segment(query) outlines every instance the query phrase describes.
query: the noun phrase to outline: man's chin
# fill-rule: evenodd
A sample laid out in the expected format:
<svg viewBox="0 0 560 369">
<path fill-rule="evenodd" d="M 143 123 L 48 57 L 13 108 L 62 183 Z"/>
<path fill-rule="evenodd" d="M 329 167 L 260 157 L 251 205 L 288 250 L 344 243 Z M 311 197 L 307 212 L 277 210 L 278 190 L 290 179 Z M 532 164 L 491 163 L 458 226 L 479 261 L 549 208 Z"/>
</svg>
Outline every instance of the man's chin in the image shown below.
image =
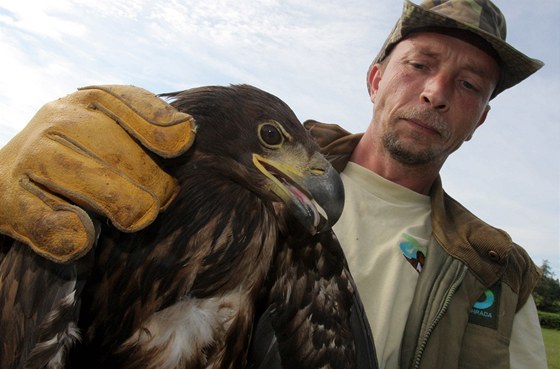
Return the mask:
<svg viewBox="0 0 560 369">
<path fill-rule="evenodd" d="M 430 147 L 423 148 L 423 142 L 413 137 L 409 139 L 398 138 L 390 134 L 388 134 L 383 137 L 383 143 L 385 148 L 390 154 L 393 159 L 403 164 L 411 166 L 423 166 L 432 163 L 437 159 L 433 149 L 429 148 Z"/>
</svg>

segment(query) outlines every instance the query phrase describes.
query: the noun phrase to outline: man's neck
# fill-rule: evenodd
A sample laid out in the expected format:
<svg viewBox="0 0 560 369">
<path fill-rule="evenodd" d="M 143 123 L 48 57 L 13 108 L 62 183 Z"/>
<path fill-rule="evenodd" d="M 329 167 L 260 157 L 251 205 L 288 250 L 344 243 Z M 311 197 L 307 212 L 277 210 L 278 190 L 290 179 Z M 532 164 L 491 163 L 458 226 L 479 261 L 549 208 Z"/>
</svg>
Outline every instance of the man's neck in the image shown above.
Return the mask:
<svg viewBox="0 0 560 369">
<path fill-rule="evenodd" d="M 432 185 L 438 176 L 441 166 L 412 166 L 401 163 L 393 159 L 389 153 L 380 145 L 376 145 L 371 138 L 371 134 L 366 132 L 354 150 L 350 160 L 355 163 L 378 174 L 386 179 L 424 195 L 429 195 Z"/>
</svg>

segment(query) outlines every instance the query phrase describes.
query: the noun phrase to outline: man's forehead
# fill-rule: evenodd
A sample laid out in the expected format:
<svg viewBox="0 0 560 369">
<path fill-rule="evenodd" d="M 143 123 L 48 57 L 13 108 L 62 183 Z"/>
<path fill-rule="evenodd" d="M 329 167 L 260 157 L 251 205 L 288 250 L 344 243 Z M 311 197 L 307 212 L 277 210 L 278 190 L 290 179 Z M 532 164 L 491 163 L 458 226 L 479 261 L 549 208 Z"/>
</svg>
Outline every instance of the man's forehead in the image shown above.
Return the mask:
<svg viewBox="0 0 560 369">
<path fill-rule="evenodd" d="M 494 59 L 499 66 L 501 66 L 502 62 L 498 54 L 490 44 L 479 36 L 471 32 L 464 30 L 452 28 L 438 27 L 427 27 L 423 28 L 420 28 L 404 37 L 403 40 L 419 37 L 417 36 L 429 34 L 441 35 L 461 40 L 479 49 Z"/>
<path fill-rule="evenodd" d="M 403 57 L 414 55 L 419 55 L 441 61 L 451 56 L 461 61 L 460 67 L 485 78 L 499 80 L 500 68 L 496 60 L 488 53 L 464 39 L 457 39 L 461 43 L 457 43 L 456 37 L 440 33 L 426 32 L 414 32 L 399 42 L 395 47 L 400 49 Z M 450 51 L 449 46 L 453 43 L 459 46 Z M 473 47 L 468 47 L 468 45 L 461 46 L 464 42 L 469 44 Z"/>
</svg>

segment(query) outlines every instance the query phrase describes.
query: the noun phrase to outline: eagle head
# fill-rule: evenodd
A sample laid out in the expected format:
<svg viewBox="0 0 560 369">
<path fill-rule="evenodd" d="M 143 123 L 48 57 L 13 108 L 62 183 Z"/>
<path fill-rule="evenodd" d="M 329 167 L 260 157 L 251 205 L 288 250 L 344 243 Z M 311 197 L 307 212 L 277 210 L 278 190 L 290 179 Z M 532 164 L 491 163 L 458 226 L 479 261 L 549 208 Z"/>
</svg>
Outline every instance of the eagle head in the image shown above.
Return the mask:
<svg viewBox="0 0 560 369">
<path fill-rule="evenodd" d="M 312 235 L 331 227 L 340 217 L 344 202 L 344 192 L 342 182 L 337 172 L 319 152 L 319 147 L 286 103 L 273 95 L 249 85 L 234 85 L 229 87 L 213 86 L 203 87 L 161 95 L 172 99 L 171 105 L 181 111 L 191 114 L 196 120 L 197 131 L 194 151 L 213 162 L 206 170 L 216 170 L 220 176 L 226 176 L 248 188 L 266 200 L 279 204 Z"/>
</svg>

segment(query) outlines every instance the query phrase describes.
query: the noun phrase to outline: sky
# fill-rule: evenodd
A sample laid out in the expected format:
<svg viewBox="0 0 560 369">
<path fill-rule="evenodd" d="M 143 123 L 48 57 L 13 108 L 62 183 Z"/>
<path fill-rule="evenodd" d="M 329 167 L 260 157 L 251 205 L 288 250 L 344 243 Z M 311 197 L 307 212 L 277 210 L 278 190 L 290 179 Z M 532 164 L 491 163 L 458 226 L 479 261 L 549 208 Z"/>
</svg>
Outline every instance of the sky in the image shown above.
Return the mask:
<svg viewBox="0 0 560 369">
<path fill-rule="evenodd" d="M 275 94 L 290 105 L 300 120 L 311 119 L 338 124 L 353 132 L 364 131 L 370 121 L 373 108 L 366 90 L 366 71 L 403 9 L 401 0 L 166 0 L 43 0 L 2 0 L 0 11 L 0 148 L 21 130 L 43 104 L 73 92 L 79 87 L 94 84 L 131 84 L 159 93 L 206 85 L 250 84 Z M 539 266 L 547 259 L 556 277 L 560 278 L 560 53 L 560 0 L 547 0 L 531 3 L 519 0 L 494 0 L 507 17 L 509 43 L 526 54 L 546 62 L 544 68 L 517 86 L 504 92 L 491 102 L 491 112 L 474 137 L 449 158 L 442 172 L 442 179 L 446 191 L 484 221 L 507 231 L 515 242 L 523 246 Z"/>
</svg>

